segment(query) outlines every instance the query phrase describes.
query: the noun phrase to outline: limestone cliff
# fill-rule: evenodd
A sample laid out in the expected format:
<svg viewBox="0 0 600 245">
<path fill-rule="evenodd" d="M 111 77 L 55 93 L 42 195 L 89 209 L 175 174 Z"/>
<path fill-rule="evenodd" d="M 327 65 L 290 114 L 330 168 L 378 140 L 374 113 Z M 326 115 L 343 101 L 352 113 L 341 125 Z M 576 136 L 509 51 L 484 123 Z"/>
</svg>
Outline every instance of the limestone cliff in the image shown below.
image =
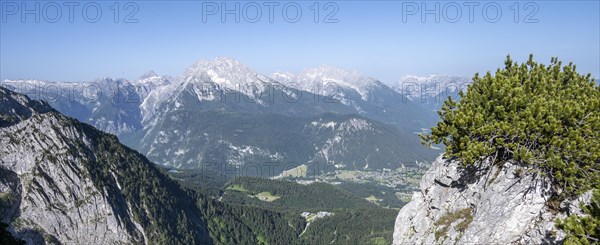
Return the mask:
<svg viewBox="0 0 600 245">
<path fill-rule="evenodd" d="M 189 197 L 141 155 L 119 144 L 115 136 L 102 133 L 92 127 L 60 114 L 43 102 L 33 100 L 0 87 L 0 221 L 9 225 L 8 229 L 14 236 L 31 244 L 56 243 L 95 244 L 190 243 L 210 243 L 208 232 L 199 211 Z"/>
<path fill-rule="evenodd" d="M 396 220 L 393 240 L 395 244 L 525 244 L 558 243 L 564 238 L 564 233 L 554 226 L 556 218 L 564 218 L 567 213 L 553 210 L 547 204 L 551 196 L 549 181 L 526 167 L 514 162 L 507 162 L 501 166 L 491 166 L 485 161 L 468 168 L 461 167 L 459 162 L 446 159 L 440 156 L 424 176 L 420 184 L 420 191 L 413 194 L 412 201 L 402 208 Z M 579 212 L 579 202 L 589 202 L 592 192 L 588 192 L 576 200 L 562 202 L 559 210 L 569 210 L 570 213 Z"/>
</svg>

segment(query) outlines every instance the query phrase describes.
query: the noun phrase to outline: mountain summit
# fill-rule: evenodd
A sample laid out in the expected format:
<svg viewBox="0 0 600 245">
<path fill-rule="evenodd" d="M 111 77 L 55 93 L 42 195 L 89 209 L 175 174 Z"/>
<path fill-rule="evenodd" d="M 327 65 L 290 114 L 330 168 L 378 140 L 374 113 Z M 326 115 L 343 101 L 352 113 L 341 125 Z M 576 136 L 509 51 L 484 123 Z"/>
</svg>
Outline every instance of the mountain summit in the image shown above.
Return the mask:
<svg viewBox="0 0 600 245">
<path fill-rule="evenodd" d="M 233 58 L 219 57 L 212 60 L 201 60 L 188 67 L 183 77 L 184 80 L 189 81 L 193 79 L 199 79 L 205 82 L 213 82 L 220 85 L 231 89 L 236 88 L 239 90 L 239 86 L 242 86 L 255 83 L 261 83 L 266 82 L 267 78 L 258 74 L 258 73 Z M 205 80 L 210 79 L 209 81 Z"/>
</svg>

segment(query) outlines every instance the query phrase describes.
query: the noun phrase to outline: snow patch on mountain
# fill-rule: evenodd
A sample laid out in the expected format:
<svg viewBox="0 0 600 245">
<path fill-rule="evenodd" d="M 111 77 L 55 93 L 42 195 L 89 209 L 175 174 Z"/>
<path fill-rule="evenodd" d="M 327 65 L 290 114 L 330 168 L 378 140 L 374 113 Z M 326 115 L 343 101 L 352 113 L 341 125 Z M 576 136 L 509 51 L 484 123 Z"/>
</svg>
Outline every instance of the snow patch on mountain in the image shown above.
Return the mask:
<svg viewBox="0 0 600 245">
<path fill-rule="evenodd" d="M 370 123 L 363 119 L 356 118 L 352 118 L 352 119 L 342 123 L 339 130 L 341 130 L 347 132 L 355 132 L 368 130 L 372 129 Z"/>
<path fill-rule="evenodd" d="M 261 94 L 271 88 L 267 87 L 272 84 L 270 80 L 266 77 L 257 73 L 248 67 L 242 64 L 239 61 L 229 58 L 220 57 L 210 61 L 202 60 L 197 62 L 188 68 L 184 75 L 185 80 L 188 82 L 213 82 L 219 85 L 221 89 L 240 92 L 252 99 L 257 99 L 256 94 Z"/>
<path fill-rule="evenodd" d="M 281 160 L 283 157 L 280 153 L 276 152 L 272 152 L 267 149 L 263 149 L 258 147 L 246 145 L 236 145 L 231 142 L 227 141 L 219 141 L 218 143 L 227 145 L 229 149 L 229 153 L 227 159 L 228 164 L 230 164 L 239 168 L 245 164 L 247 159 L 254 156 L 258 156 L 265 157 L 273 161 Z"/>
<path fill-rule="evenodd" d="M 297 74 L 286 72 L 275 73 L 271 76 L 276 80 L 290 87 L 310 92 L 324 96 L 332 96 L 337 99 L 338 98 L 347 104 L 347 100 L 346 95 L 343 90 L 349 90 L 354 91 L 359 94 L 362 100 L 367 101 L 369 98 L 371 90 L 384 85 L 376 79 L 367 77 L 356 71 L 349 70 L 325 65 L 323 65 L 317 68 L 307 69 L 302 72 Z"/>
</svg>

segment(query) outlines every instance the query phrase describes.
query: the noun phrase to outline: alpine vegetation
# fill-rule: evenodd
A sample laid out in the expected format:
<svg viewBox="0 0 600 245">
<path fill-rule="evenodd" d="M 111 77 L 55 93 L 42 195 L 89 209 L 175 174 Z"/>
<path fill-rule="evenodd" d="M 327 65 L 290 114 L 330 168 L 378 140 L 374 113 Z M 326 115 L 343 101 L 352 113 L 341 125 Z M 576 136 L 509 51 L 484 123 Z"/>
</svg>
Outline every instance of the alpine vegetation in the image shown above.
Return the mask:
<svg viewBox="0 0 600 245">
<path fill-rule="evenodd" d="M 600 88 L 590 76 L 577 73 L 575 65 L 571 63 L 565 66 L 557 58 L 553 58 L 548 66 L 535 62 L 531 55 L 527 62 L 519 64 L 507 57 L 504 68 L 498 69 L 493 76 L 489 71 L 483 78 L 476 74 L 467 90 L 459 93 L 460 101 L 448 98 L 439 113 L 440 121 L 429 134 L 421 135 L 424 144 L 429 145 L 441 143 L 445 145 L 445 154 L 437 159 L 421 181 L 420 192 L 415 192 L 410 203 L 403 207 L 397 218 L 394 234 L 394 244 L 413 243 L 473 243 L 494 244 L 498 243 L 533 244 L 549 243 L 582 244 L 598 243 L 600 236 L 600 209 L 598 205 L 600 182 Z"/>
<path fill-rule="evenodd" d="M 523 162 L 534 167 L 542 175 L 551 177 L 556 192 L 562 197 L 571 197 L 593 188 L 598 188 L 600 183 L 600 88 L 589 75 L 583 75 L 576 72 L 576 66 L 570 63 L 564 67 L 557 58 L 553 58 L 548 66 L 536 63 L 531 55 L 527 62 L 519 65 L 508 57 L 505 62 L 505 68 L 497 71 L 495 76 L 488 72 L 483 78 L 476 74 L 466 92 L 460 92 L 460 102 L 448 99 L 439 113 L 441 120 L 432 130 L 431 134 L 421 136 L 426 144 L 443 143 L 446 147 L 446 155 L 460 160 L 465 165 L 471 164 L 489 157 L 493 157 L 493 163 L 500 163 L 512 159 Z"/>
</svg>

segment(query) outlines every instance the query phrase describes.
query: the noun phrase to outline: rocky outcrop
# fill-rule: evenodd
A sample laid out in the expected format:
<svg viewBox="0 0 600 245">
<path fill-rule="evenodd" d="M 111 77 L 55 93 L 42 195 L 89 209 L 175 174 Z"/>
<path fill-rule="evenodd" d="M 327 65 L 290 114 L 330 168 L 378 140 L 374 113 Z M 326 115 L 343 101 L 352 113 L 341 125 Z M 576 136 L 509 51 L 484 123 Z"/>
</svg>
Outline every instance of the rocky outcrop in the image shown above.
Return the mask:
<svg viewBox="0 0 600 245">
<path fill-rule="evenodd" d="M 79 244 L 138 244 L 154 242 L 171 244 L 181 243 L 178 238 L 191 243 L 208 243 L 208 235 L 197 208 L 188 196 L 155 168 L 141 155 L 119 144 L 115 137 L 101 132 L 74 119 L 63 116 L 44 103 L 10 91 L 0 87 L 0 221 L 9 225 L 8 229 L 14 236 L 31 244 L 56 243 Z M 179 234 L 178 229 L 184 229 L 191 232 Z M 182 222 L 180 216 L 190 217 Z M 151 184 L 152 188 L 144 188 Z"/>
<path fill-rule="evenodd" d="M 81 243 L 94 243 L 143 242 L 143 230 L 139 229 L 126 230 L 126 223 L 131 223 L 132 219 L 122 220 L 116 215 L 105 195 L 105 190 L 98 189 L 89 178 L 83 163 L 86 159 L 79 155 L 69 153 L 72 148 L 66 139 L 79 139 L 89 145 L 89 139 L 79 131 L 71 128 L 64 129 L 60 127 L 64 122 L 58 114 L 47 108 L 40 110 L 36 109 L 31 105 L 41 105 L 41 103 L 3 89 L 1 98 L 3 111 L 13 112 L 10 126 L 0 128 L 0 168 L 2 178 L 0 182 L 0 192 L 3 196 L 2 222 L 11 224 L 10 228 L 16 236 L 32 244 L 39 244 L 45 241 L 57 241 Z"/>
<path fill-rule="evenodd" d="M 402 208 L 396 220 L 393 240 L 395 244 L 535 244 L 560 242 L 565 234 L 554 226 L 556 218 L 565 218 L 566 214 L 550 209 L 547 204 L 551 196 L 549 181 L 537 174 L 532 170 L 515 162 L 507 162 L 501 166 L 491 166 L 486 160 L 467 168 L 461 167 L 459 162 L 445 159 L 440 156 L 423 178 L 420 184 L 420 192 L 413 193 L 412 201 Z M 591 191 L 576 200 L 561 203 L 561 210 L 570 209 L 570 213 L 578 213 L 579 202 L 589 202 L 591 195 Z"/>
</svg>

